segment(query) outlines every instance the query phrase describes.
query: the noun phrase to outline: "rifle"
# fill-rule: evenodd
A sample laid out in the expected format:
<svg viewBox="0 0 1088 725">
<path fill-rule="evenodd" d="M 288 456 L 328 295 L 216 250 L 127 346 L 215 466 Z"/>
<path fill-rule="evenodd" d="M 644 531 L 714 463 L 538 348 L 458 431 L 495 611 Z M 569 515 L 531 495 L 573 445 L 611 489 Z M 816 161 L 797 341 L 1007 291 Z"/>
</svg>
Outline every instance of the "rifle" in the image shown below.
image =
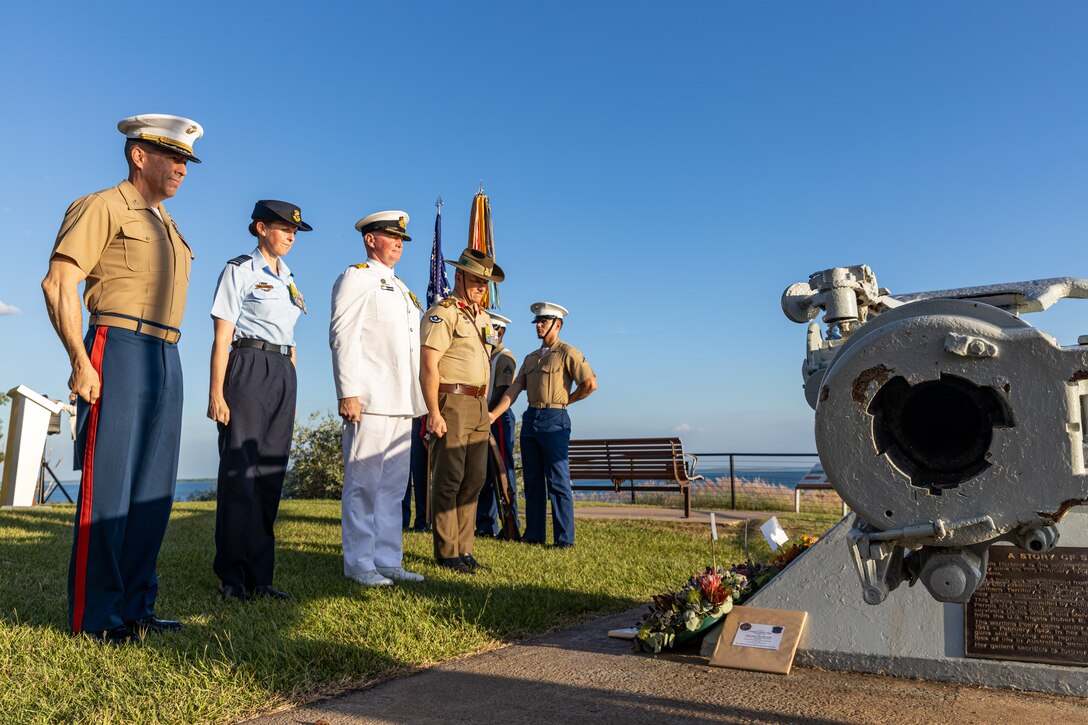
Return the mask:
<svg viewBox="0 0 1088 725">
<path fill-rule="evenodd" d="M 502 524 L 500 537 L 512 541 L 520 541 L 519 522 L 514 512 L 513 501 L 505 463 L 494 437 L 489 435 L 489 454 L 495 473 L 495 492 L 498 505 L 498 511 Z"/>
</svg>

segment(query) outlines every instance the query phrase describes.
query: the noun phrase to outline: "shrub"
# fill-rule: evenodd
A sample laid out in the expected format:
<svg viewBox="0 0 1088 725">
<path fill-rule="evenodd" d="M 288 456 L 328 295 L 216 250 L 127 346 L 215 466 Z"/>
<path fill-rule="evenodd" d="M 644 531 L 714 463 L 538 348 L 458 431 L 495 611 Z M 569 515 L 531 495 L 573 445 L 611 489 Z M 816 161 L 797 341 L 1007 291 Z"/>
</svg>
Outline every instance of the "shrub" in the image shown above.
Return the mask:
<svg viewBox="0 0 1088 725">
<path fill-rule="evenodd" d="M 283 498 L 314 499 L 340 499 L 343 488 L 343 467 L 342 446 L 343 424 L 339 417 L 330 412 L 323 417 L 316 413 L 311 414 L 305 423 L 296 424 L 293 439 L 291 461 L 284 480 Z"/>
</svg>

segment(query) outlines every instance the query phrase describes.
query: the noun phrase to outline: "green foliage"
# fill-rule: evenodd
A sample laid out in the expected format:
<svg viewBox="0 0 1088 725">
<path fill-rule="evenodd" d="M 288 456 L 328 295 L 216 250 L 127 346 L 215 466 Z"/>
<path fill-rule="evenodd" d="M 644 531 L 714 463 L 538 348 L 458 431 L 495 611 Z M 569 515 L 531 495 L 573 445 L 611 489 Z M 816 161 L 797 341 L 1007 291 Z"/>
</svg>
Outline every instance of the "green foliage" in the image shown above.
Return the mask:
<svg viewBox="0 0 1088 725">
<path fill-rule="evenodd" d="M 337 416 L 330 412 L 323 417 L 316 413 L 311 414 L 306 422 L 296 425 L 293 438 L 291 461 L 284 480 L 283 498 L 316 499 L 341 499 L 343 487 L 343 462 L 342 447 L 343 423 Z"/>
<path fill-rule="evenodd" d="M 1 722 L 190 723 L 240 722 L 258 714 L 414 671 L 418 667 L 451 660 L 608 613 L 627 611 L 709 563 L 711 553 L 706 525 L 645 521 L 576 521 L 578 547 L 565 550 L 478 539 L 473 554 L 492 569 L 468 578 L 435 565 L 431 534 L 409 533 L 404 536 L 405 566 L 428 577 L 423 583 L 370 590 L 344 578 L 340 541 L 340 505 L 334 501 L 283 501 L 278 516 L 275 585 L 294 595 L 291 601 L 226 602 L 216 593 L 217 579 L 210 566 L 214 556 L 215 504 L 176 503 L 159 559 L 158 615 L 184 621 L 187 628 L 176 634 L 151 636 L 140 646 L 108 647 L 67 635 L 65 590 L 74 506 L 0 511 L 0 716 Z M 719 561 L 734 561 L 742 558 L 742 531 L 720 526 Z M 820 533 L 838 517 L 809 518 L 808 526 L 787 515 L 779 517 L 788 531 Z M 770 556 L 762 540 L 751 555 Z"/>
</svg>

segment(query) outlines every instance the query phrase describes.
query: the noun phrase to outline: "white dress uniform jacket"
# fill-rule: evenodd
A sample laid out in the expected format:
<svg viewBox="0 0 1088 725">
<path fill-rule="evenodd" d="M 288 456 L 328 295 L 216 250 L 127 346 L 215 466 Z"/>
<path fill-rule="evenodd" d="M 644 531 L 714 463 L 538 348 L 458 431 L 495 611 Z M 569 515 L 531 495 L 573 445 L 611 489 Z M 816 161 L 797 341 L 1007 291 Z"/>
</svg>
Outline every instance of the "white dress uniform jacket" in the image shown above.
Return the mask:
<svg viewBox="0 0 1088 725">
<path fill-rule="evenodd" d="M 337 398 L 359 397 L 365 414 L 416 417 L 425 413 L 426 408 L 419 381 L 419 323 L 421 312 L 408 288 L 394 274 L 392 269 L 373 259 L 368 259 L 364 267 L 351 266 L 339 276 L 333 287 L 330 338 Z"/>
</svg>

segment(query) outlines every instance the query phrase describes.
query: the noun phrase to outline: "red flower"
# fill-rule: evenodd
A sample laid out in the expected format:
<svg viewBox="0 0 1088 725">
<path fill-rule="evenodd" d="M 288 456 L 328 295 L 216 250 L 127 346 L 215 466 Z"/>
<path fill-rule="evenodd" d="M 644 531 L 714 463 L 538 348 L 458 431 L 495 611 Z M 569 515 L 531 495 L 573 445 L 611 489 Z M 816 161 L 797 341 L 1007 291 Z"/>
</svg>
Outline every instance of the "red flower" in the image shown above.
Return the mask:
<svg viewBox="0 0 1088 725">
<path fill-rule="evenodd" d="M 703 598 L 713 605 L 717 606 L 725 602 L 731 594 L 731 589 L 727 587 L 722 586 L 722 576 L 709 567 L 701 576 L 696 577 L 695 582 L 699 587 Z"/>
</svg>

